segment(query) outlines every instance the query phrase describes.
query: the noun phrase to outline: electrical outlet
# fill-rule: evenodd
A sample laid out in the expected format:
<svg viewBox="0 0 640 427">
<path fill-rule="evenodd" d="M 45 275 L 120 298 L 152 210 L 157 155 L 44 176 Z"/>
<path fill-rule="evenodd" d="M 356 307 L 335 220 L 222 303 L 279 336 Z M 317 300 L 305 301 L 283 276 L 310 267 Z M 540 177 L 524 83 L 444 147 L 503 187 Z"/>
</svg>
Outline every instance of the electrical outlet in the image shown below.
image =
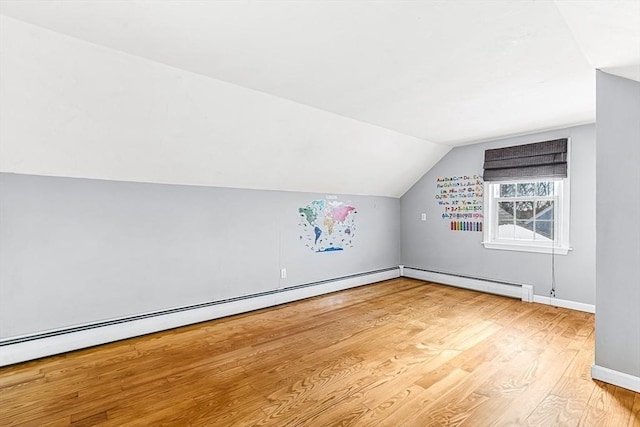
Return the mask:
<svg viewBox="0 0 640 427">
<path fill-rule="evenodd" d="M 281 271 L 281 279 L 286 279 L 287 275 L 287 271 L 286 268 L 282 268 Z"/>
<path fill-rule="evenodd" d="M 426 221 L 427 217 L 426 213 L 421 213 L 421 221 Z"/>
</svg>

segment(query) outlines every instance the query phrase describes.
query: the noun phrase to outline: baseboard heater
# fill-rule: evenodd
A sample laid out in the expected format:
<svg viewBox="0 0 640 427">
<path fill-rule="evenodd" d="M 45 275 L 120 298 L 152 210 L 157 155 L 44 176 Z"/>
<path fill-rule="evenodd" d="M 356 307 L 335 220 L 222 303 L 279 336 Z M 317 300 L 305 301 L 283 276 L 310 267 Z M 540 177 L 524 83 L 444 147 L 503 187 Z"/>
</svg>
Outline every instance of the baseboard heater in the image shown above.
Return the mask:
<svg viewBox="0 0 640 427">
<path fill-rule="evenodd" d="M 462 275 L 452 274 L 410 267 L 404 266 L 400 266 L 400 276 L 444 284 L 467 289 L 520 299 L 525 302 L 533 302 L 533 285 L 511 283 L 473 277 Z"/>
<path fill-rule="evenodd" d="M 397 267 L 383 269 L 314 282 L 237 297 L 162 310 L 104 321 L 91 323 L 4 339 L 0 339 L 0 367 L 25 361 L 147 334 L 265 308 L 399 277 L 400 273 Z"/>
</svg>

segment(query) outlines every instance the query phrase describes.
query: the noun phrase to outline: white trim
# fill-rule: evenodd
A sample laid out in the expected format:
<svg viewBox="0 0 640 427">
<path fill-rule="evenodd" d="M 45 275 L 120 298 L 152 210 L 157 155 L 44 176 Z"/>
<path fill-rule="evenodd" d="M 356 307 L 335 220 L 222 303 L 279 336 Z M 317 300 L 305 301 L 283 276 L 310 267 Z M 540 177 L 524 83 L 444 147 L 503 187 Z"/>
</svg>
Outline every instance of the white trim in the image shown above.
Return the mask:
<svg viewBox="0 0 640 427">
<path fill-rule="evenodd" d="M 535 245 L 519 242 L 504 243 L 495 241 L 493 242 L 482 242 L 482 243 L 486 249 L 506 250 L 513 251 L 531 252 L 540 253 L 562 255 L 567 255 L 572 248 L 568 247 L 555 247 Z"/>
<path fill-rule="evenodd" d="M 516 298 L 523 300 L 529 300 L 529 293 L 533 293 L 531 285 L 510 284 L 481 279 L 458 276 L 410 268 L 405 266 L 403 276 L 416 279 L 450 285 L 462 288 Z M 526 285 L 528 288 L 521 288 Z"/>
<path fill-rule="evenodd" d="M 546 296 L 534 295 L 533 302 L 548 305 L 559 307 L 566 308 L 579 311 L 591 313 L 595 313 L 595 305 L 593 304 L 582 303 L 568 300 L 553 298 Z"/>
<path fill-rule="evenodd" d="M 598 380 L 633 391 L 640 394 L 640 378 L 632 375 L 593 364 L 591 368 L 591 377 L 596 380 Z"/>
<path fill-rule="evenodd" d="M 277 292 L 219 304 L 170 313 L 77 331 L 21 342 L 0 347 L 0 367 L 25 361 L 124 339 L 246 312 L 369 284 L 399 277 L 399 268 L 386 271 L 378 272 L 322 283 L 315 285 L 282 290 Z"/>
<path fill-rule="evenodd" d="M 595 313 L 595 305 L 537 295 L 534 295 L 534 289 L 532 285 L 524 284 L 512 284 L 500 282 L 495 282 L 488 279 L 481 279 L 459 276 L 436 272 L 421 270 L 403 266 L 403 272 L 402 276 L 427 281 L 438 283 L 505 296 L 521 299 L 524 302 L 533 302 L 580 311 L 591 313 Z"/>
</svg>

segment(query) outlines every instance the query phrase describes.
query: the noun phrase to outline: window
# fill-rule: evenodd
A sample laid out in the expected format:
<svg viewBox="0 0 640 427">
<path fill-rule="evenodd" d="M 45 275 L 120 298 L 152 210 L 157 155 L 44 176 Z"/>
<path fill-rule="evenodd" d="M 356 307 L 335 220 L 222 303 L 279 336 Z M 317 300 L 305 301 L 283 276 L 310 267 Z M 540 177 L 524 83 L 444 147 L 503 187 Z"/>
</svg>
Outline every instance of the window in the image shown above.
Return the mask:
<svg viewBox="0 0 640 427">
<path fill-rule="evenodd" d="M 566 254 L 569 249 L 569 194 L 568 163 L 569 141 L 567 137 L 553 140 L 485 150 L 484 167 L 485 194 L 484 207 L 485 211 L 484 244 L 485 248 Z"/>
<path fill-rule="evenodd" d="M 499 249 L 566 254 L 569 249 L 568 240 L 569 223 L 568 179 L 540 180 L 485 182 L 485 213 L 484 246 L 491 249 Z"/>
</svg>

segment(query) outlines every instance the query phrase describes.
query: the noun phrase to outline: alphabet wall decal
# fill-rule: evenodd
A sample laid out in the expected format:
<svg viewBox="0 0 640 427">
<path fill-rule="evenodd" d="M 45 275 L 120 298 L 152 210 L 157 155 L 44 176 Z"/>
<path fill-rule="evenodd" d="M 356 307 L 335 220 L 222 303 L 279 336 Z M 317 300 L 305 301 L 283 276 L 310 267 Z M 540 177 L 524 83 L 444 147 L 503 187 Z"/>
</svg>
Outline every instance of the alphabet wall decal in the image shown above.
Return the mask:
<svg viewBox="0 0 640 427">
<path fill-rule="evenodd" d="M 436 190 L 435 199 L 443 211 L 441 215 L 441 219 L 450 221 L 450 231 L 472 231 L 481 232 L 483 220 L 483 181 L 482 176 L 475 174 L 463 175 L 440 177 L 436 178 Z"/>
</svg>

